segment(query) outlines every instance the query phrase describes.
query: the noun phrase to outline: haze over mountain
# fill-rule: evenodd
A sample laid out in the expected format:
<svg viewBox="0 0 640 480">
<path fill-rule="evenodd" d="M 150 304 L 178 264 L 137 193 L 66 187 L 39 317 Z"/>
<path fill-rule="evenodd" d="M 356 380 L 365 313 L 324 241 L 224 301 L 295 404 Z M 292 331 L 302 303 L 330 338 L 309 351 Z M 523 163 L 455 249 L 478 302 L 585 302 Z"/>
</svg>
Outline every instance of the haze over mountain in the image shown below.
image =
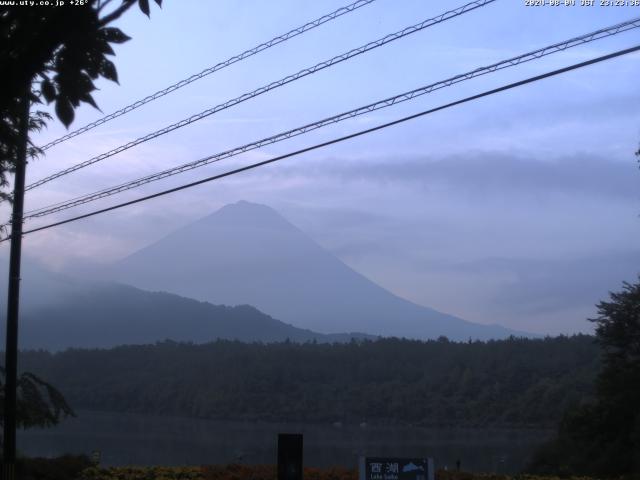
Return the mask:
<svg viewBox="0 0 640 480">
<path fill-rule="evenodd" d="M 319 245 L 269 207 L 243 201 L 223 207 L 211 215 L 191 224 L 136 252 L 113 265 L 104 275 L 111 279 L 147 290 L 164 291 L 216 304 L 235 305 L 249 304 L 273 317 L 301 328 L 327 333 L 342 331 L 358 331 L 376 335 L 416 338 L 433 338 L 443 335 L 457 340 L 499 338 L 522 334 L 497 325 L 479 325 L 399 298 L 353 270 Z"/>
<path fill-rule="evenodd" d="M 219 338 L 249 342 L 299 341 L 340 342 L 349 341 L 352 337 L 363 338 L 361 334 L 343 334 L 325 335 L 295 327 L 276 320 L 248 305 L 230 306 L 214 305 L 162 292 L 149 292 L 125 285 L 101 282 L 92 283 L 51 272 L 28 261 L 23 264 L 23 282 L 21 290 L 20 349 L 36 349 L 59 350 L 71 347 L 103 348 L 126 344 L 148 344 L 166 340 L 205 343 Z M 1 319 L 4 325 L 6 311 L 6 297 L 0 298 Z M 0 280 L 0 289 L 6 292 L 6 274 Z"/>
</svg>

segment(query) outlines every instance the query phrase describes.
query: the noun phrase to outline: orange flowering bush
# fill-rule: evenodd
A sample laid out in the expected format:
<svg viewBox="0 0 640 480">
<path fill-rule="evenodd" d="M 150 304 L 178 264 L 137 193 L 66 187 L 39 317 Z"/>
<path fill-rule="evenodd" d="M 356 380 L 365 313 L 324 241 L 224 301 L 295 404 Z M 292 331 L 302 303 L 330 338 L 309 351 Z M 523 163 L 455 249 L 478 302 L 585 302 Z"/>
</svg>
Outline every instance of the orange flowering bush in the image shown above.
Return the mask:
<svg viewBox="0 0 640 480">
<path fill-rule="evenodd" d="M 78 480 L 205 480 L 201 467 L 112 467 L 106 468 L 92 467 L 83 471 Z"/>
<path fill-rule="evenodd" d="M 277 467 L 274 465 L 254 465 L 250 466 L 244 465 L 214 465 L 202 467 L 203 478 L 206 480 L 275 480 L 277 477 Z M 304 480 L 358 480 L 358 474 L 357 470 L 340 467 L 319 468 L 305 467 L 303 476 Z"/>
<path fill-rule="evenodd" d="M 93 467 L 84 470 L 79 480 L 275 480 L 277 476 L 277 470 L 275 465 L 263 465 L 251 466 L 231 464 L 227 465 L 214 465 L 198 467 L 111 467 L 107 468 Z M 340 467 L 334 467 L 326 469 L 312 468 L 304 468 L 304 480 L 357 480 L 357 471 Z"/>
<path fill-rule="evenodd" d="M 244 465 L 230 464 L 228 465 L 214 465 L 198 467 L 114 467 L 106 468 L 92 467 L 84 470 L 79 480 L 277 480 L 277 469 L 275 465 Z M 441 471 L 436 472 L 436 480 L 562 480 L 558 477 L 547 477 L 527 475 L 515 475 L 515 476 L 448 471 Z M 304 480 L 358 480 L 358 470 L 340 467 L 320 468 L 314 468 L 306 467 L 304 471 Z M 593 480 L 586 477 L 573 477 L 565 480 Z"/>
</svg>

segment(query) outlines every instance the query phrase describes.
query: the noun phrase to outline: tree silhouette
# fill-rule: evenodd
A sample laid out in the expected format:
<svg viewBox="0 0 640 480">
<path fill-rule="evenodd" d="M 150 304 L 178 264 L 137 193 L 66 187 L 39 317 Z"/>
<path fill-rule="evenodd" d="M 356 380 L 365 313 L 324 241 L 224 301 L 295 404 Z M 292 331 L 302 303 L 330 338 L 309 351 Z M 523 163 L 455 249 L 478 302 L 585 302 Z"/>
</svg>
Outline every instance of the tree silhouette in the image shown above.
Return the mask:
<svg viewBox="0 0 640 480">
<path fill-rule="evenodd" d="M 18 380 L 18 395 L 20 399 L 18 406 L 17 424 L 22 428 L 51 426 L 56 424 L 65 416 L 76 416 L 60 392 L 53 386 L 31 373 L 23 373 Z M 0 367 L 0 423 L 2 419 L 1 415 L 4 410 L 4 378 L 5 372 L 4 368 Z"/>
<path fill-rule="evenodd" d="M 598 403 L 596 411 L 600 419 L 604 420 L 598 432 L 601 440 L 616 459 L 614 468 L 623 473 L 635 472 L 640 474 L 640 277 L 635 285 L 624 282 L 622 291 L 610 294 L 612 300 L 600 302 L 598 306 L 598 318 L 592 319 L 597 325 L 596 334 L 603 353 L 603 368 L 597 380 Z"/>
<path fill-rule="evenodd" d="M 560 425 L 557 438 L 539 451 L 534 461 L 533 470 L 538 473 L 554 473 L 595 475 L 599 477 L 615 477 L 640 474 L 640 277 L 635 285 L 624 282 L 621 292 L 610 293 L 610 300 L 598 303 L 598 316 L 590 320 L 597 324 L 596 337 L 601 349 L 603 366 L 596 380 L 596 396 L 593 402 L 569 410 Z"/>
<path fill-rule="evenodd" d="M 74 110 L 83 102 L 99 108 L 91 94 L 96 88 L 93 81 L 101 77 L 118 82 L 115 64 L 107 57 L 114 55 L 112 45 L 126 42 L 130 38 L 119 29 L 110 25 L 136 4 L 146 15 L 150 15 L 149 0 L 123 0 L 118 4 L 113 0 L 83 0 L 81 5 L 69 5 L 57 7 L 17 6 L 0 6 L 0 36 L 3 42 L 0 48 L 0 68 L 3 86 L 0 90 L 0 188 L 8 186 L 7 175 L 13 171 L 20 141 L 20 114 L 24 109 L 23 103 L 27 94 L 30 104 L 55 103 L 55 115 L 68 127 L 74 119 Z M 30 115 L 29 130 L 34 131 L 43 128 L 51 117 L 44 112 L 37 111 Z M 39 153 L 36 145 L 29 141 L 29 158 L 33 157 Z M 0 191 L 0 199 L 10 199 L 10 194 Z M 162 0 L 154 0 L 160 6 Z"/>
<path fill-rule="evenodd" d="M 149 0 L 79 0 L 59 6 L 11 5 L 0 5 L 0 70 L 2 74 L 2 87 L 0 91 L 0 188 L 8 186 L 7 173 L 15 172 L 15 200 L 7 192 L 0 192 L 0 199 L 13 200 L 13 205 L 6 359 L 2 405 L 5 415 L 5 476 L 13 479 L 15 458 L 15 426 L 46 425 L 57 422 L 61 415 L 71 413 L 62 396 L 50 385 L 28 372 L 17 378 L 17 326 L 20 267 L 20 251 L 24 189 L 25 158 L 34 158 L 41 150 L 29 139 L 29 134 L 44 127 L 51 116 L 42 111 L 30 112 L 32 104 L 55 103 L 55 115 L 68 127 L 74 119 L 74 110 L 83 102 L 98 108 L 91 94 L 96 88 L 93 81 L 101 77 L 117 82 L 116 66 L 107 57 L 115 54 L 112 45 L 126 42 L 130 38 L 111 24 L 136 4 L 148 17 L 150 13 Z M 162 0 L 154 0 L 160 6 Z"/>
</svg>

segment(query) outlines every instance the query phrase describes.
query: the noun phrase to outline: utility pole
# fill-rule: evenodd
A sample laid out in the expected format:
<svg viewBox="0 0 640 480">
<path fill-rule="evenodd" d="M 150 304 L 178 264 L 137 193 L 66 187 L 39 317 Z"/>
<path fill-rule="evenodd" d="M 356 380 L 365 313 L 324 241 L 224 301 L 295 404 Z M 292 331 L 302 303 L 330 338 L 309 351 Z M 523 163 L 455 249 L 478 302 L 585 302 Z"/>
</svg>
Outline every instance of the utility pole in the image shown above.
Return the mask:
<svg viewBox="0 0 640 480">
<path fill-rule="evenodd" d="M 17 367 L 19 300 L 22 238 L 23 224 L 24 196 L 28 136 L 30 97 L 30 83 L 21 102 L 21 116 L 19 126 L 19 141 L 15 165 L 13 204 L 13 209 L 11 221 L 11 232 L 6 333 L 5 366 L 4 421 L 3 467 L 3 480 L 15 480 L 17 411 Z"/>
</svg>

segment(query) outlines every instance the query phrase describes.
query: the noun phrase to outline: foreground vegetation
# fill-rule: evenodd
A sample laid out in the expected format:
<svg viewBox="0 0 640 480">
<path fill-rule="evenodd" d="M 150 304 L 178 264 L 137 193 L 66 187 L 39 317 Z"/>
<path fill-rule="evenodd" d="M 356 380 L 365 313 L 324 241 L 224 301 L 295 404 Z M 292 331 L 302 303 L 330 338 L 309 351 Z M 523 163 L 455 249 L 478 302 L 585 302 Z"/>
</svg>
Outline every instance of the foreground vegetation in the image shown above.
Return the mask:
<svg viewBox="0 0 640 480">
<path fill-rule="evenodd" d="M 88 469 L 82 473 L 80 480 L 188 480 L 275 480 L 277 476 L 276 466 L 251 466 L 229 465 L 227 466 L 133 468 L 129 467 L 104 469 L 96 468 Z M 459 472 L 450 472 L 441 470 L 436 473 L 436 480 L 559 480 L 559 477 L 547 477 L 528 475 L 509 476 L 505 475 Z M 304 468 L 303 480 L 358 480 L 358 470 L 335 467 L 326 469 L 310 468 Z M 570 480 L 592 480 L 587 477 L 563 477 Z"/>
<path fill-rule="evenodd" d="M 272 465 L 247 466 L 243 465 L 222 465 L 183 467 L 115 467 L 103 468 L 91 466 L 88 458 L 67 456 L 52 460 L 36 459 L 30 460 L 30 467 L 21 471 L 21 480 L 275 480 L 277 476 L 276 466 Z M 525 475 L 511 476 L 489 474 L 443 471 L 436 472 L 436 480 L 558 480 L 558 477 Z M 358 480 L 358 470 L 336 467 L 323 469 L 306 467 L 304 471 L 304 480 Z M 587 477 L 562 477 L 571 480 L 591 480 Z"/>
<path fill-rule="evenodd" d="M 200 345 L 170 342 L 143 346 L 126 346 L 105 350 L 75 349 L 57 353 L 38 351 L 22 352 L 20 366 L 41 376 L 57 386 L 75 409 L 148 413 L 209 418 L 279 421 L 411 424 L 415 425 L 504 426 L 553 427 L 568 407 L 586 402 L 592 396 L 593 382 L 600 366 L 599 351 L 593 337 L 580 335 L 569 337 L 454 343 L 443 339 L 426 342 L 394 339 L 336 344 L 293 343 L 257 344 L 223 341 Z"/>
<path fill-rule="evenodd" d="M 610 293 L 610 300 L 598 303 L 598 316 L 591 321 L 596 322 L 596 337 L 602 352 L 603 362 L 595 383 L 595 398 L 590 402 L 570 408 L 566 411 L 559 425 L 557 437 L 537 452 L 532 465 L 533 470 L 540 473 L 577 473 L 594 475 L 600 477 L 613 477 L 631 474 L 640 479 L 640 280 L 635 284 L 624 283 L 622 291 Z"/>
<path fill-rule="evenodd" d="M 296 344 L 251 345 L 230 342 L 196 345 L 168 342 L 151 346 L 124 347 L 108 350 L 72 350 L 61 353 L 25 352 L 23 361 L 32 369 L 54 379 L 83 407 L 110 405 L 111 409 L 228 417 L 248 414 L 254 418 L 289 414 L 284 418 L 308 421 L 342 418 L 424 423 L 438 421 L 472 424 L 518 423 L 543 424 L 542 418 L 561 417 L 557 437 L 537 451 L 528 471 L 549 476 L 591 475 L 600 478 L 640 478 L 640 283 L 624 284 L 622 291 L 599 303 L 596 324 L 597 350 L 591 337 L 580 336 L 540 340 L 514 339 L 496 342 L 450 343 L 446 338 L 428 342 L 391 339 L 338 345 Z M 120 479 L 216 478 L 231 480 L 273 478 L 275 472 L 269 470 L 233 471 L 229 467 L 155 471 L 151 470 L 84 469 L 81 480 Z M 441 471 L 439 478 L 449 480 L 507 477 L 452 474 Z M 323 474 L 318 470 L 316 480 L 352 479 L 353 472 Z M 593 391 L 589 388 L 597 371 Z"/>
</svg>

